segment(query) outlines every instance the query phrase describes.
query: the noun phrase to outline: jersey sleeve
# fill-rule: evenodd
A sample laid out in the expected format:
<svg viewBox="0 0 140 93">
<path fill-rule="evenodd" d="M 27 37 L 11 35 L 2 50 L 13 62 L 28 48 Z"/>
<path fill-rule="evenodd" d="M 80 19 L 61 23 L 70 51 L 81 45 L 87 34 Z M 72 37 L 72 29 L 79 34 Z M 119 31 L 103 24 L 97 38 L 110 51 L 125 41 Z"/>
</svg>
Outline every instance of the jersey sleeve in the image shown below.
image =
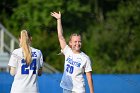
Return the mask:
<svg viewBox="0 0 140 93">
<path fill-rule="evenodd" d="M 11 55 L 8 65 L 12 67 L 17 67 L 18 60 L 18 56 L 15 50 L 14 50 Z"/>
<path fill-rule="evenodd" d="M 61 50 L 64 55 L 68 55 L 66 54 L 69 53 L 72 51 L 70 47 L 69 47 L 67 44 L 63 50 Z"/>
<path fill-rule="evenodd" d="M 43 67 L 43 56 L 41 51 L 39 49 L 40 56 L 40 60 L 39 58 L 40 63 L 40 67 Z"/>
<path fill-rule="evenodd" d="M 92 71 L 92 67 L 90 58 L 88 56 L 86 59 L 85 70 L 85 72 L 89 72 Z"/>
</svg>

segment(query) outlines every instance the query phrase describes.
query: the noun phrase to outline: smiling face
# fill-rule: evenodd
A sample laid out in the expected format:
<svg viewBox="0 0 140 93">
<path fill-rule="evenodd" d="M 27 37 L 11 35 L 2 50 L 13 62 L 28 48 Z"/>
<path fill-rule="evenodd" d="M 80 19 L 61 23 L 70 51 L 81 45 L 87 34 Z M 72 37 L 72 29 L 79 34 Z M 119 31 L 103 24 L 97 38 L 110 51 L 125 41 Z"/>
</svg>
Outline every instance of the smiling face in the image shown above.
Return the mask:
<svg viewBox="0 0 140 93">
<path fill-rule="evenodd" d="M 71 48 L 74 53 L 80 53 L 81 45 L 82 45 L 81 40 L 81 36 L 76 34 L 77 35 L 72 35 L 70 38 L 69 44 Z"/>
</svg>

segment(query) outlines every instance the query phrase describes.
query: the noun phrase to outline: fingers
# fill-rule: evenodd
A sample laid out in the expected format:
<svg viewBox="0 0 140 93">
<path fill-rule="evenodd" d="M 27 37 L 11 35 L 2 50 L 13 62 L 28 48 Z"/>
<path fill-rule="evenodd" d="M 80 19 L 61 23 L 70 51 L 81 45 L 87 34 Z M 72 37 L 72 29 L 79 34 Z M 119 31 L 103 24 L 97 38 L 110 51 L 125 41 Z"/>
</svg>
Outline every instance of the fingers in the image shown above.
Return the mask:
<svg viewBox="0 0 140 93">
<path fill-rule="evenodd" d="M 51 12 L 51 15 L 58 14 L 55 12 Z"/>
<path fill-rule="evenodd" d="M 56 12 L 51 12 L 51 14 L 52 16 L 58 14 L 61 14 L 60 10 L 58 13 Z"/>
<path fill-rule="evenodd" d="M 61 18 L 61 14 L 59 10 L 58 14 L 57 12 L 51 12 L 51 16 L 57 19 L 60 19 Z"/>
<path fill-rule="evenodd" d="M 55 12 L 51 12 L 51 16 L 54 16 Z"/>
<path fill-rule="evenodd" d="M 51 16 L 56 17 L 56 15 L 59 14 L 55 12 L 51 12 Z"/>
</svg>

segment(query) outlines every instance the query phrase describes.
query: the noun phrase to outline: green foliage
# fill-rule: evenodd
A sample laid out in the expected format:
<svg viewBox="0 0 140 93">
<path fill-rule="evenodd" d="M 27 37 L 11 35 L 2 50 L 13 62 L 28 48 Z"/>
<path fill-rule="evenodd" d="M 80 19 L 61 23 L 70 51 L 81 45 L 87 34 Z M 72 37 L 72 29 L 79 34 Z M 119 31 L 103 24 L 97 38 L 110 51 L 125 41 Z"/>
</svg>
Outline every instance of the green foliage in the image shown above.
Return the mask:
<svg viewBox="0 0 140 93">
<path fill-rule="evenodd" d="M 140 4 L 139 0 L 99 0 L 87 0 L 89 1 L 81 0 L 15 0 L 11 2 L 10 0 L 5 1 L 3 0 L 0 4 L 2 7 L 0 11 L 1 15 L 0 18 L 3 25 L 12 33 L 17 37 L 19 33 L 22 29 L 27 29 L 32 35 L 33 39 L 32 46 L 38 48 L 43 52 L 44 60 L 53 66 L 58 70 L 63 71 L 64 59 L 63 55 L 56 55 L 60 52 L 60 48 L 57 36 L 56 29 L 56 20 L 50 16 L 50 12 L 55 11 L 61 11 L 62 15 L 62 20 L 64 32 L 67 41 L 71 33 L 76 32 L 81 33 L 83 38 L 82 50 L 90 57 L 93 62 L 93 73 L 140 73 L 140 64 L 139 60 L 140 56 L 140 44 L 139 46 L 140 41 L 139 36 L 140 38 L 140 10 L 139 8 Z M 5 2 L 9 8 L 3 5 Z"/>
<path fill-rule="evenodd" d="M 120 3 L 117 10 L 112 10 L 114 11 L 107 12 L 105 21 L 100 24 L 96 24 L 96 25 L 91 24 L 88 28 L 88 31 L 85 33 L 83 33 L 84 45 L 83 50 L 86 50 L 90 57 L 92 58 L 93 62 L 93 68 L 95 73 L 140 73 L 138 69 L 140 68 L 137 61 L 138 61 L 137 58 L 139 57 L 139 53 L 138 53 L 140 48 L 139 46 L 140 40 L 138 39 L 140 26 L 139 22 L 140 20 L 139 12 L 140 12 L 138 7 L 140 3 L 139 2 L 138 0 L 134 2 L 132 1 L 124 2 Z M 137 70 L 133 68 L 130 66 L 134 66 Z"/>
</svg>

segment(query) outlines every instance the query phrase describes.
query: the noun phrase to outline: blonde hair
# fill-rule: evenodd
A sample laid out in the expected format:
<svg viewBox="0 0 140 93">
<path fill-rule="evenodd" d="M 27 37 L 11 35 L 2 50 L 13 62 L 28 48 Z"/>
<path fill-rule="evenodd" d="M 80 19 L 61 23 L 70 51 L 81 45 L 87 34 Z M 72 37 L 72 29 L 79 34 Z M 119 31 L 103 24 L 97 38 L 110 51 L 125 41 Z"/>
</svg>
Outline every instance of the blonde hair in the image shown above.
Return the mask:
<svg viewBox="0 0 140 93">
<path fill-rule="evenodd" d="M 20 46 L 23 50 L 24 59 L 25 59 L 27 65 L 29 65 L 31 62 L 31 55 L 30 42 L 30 38 L 31 38 L 29 34 L 26 30 L 22 30 L 20 36 L 20 40 L 21 38 L 20 42 Z"/>
</svg>

